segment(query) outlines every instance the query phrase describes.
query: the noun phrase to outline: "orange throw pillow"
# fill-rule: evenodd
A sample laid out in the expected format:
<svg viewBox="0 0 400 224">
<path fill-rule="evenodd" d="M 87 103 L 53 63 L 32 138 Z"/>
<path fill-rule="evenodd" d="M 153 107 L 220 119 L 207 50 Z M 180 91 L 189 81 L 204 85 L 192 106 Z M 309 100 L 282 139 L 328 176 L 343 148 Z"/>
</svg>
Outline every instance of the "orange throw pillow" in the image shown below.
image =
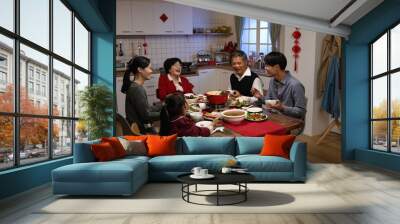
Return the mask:
<svg viewBox="0 0 400 224">
<path fill-rule="evenodd" d="M 91 149 L 97 161 L 101 161 L 99 162 L 105 161 L 109 161 L 117 158 L 117 155 L 116 157 L 115 152 L 111 144 L 107 142 L 103 142 L 98 144 L 93 144 L 91 145 Z"/>
<path fill-rule="evenodd" d="M 123 136 L 123 138 L 129 141 L 134 141 L 138 140 L 142 141 L 146 141 L 147 137 L 147 135 L 141 135 L 137 136 Z"/>
<path fill-rule="evenodd" d="M 148 149 L 148 156 L 155 157 L 153 156 L 170 155 L 175 155 L 176 153 L 176 147 L 175 149 L 177 136 L 175 133 L 175 135 L 167 136 L 163 136 L 149 135 L 146 140 Z"/>
<path fill-rule="evenodd" d="M 103 137 L 101 140 L 101 142 L 106 142 L 110 143 L 110 144 L 114 150 L 115 154 L 117 157 L 118 158 L 125 157 L 126 155 L 126 151 L 123 146 L 120 142 L 117 137 Z"/>
<path fill-rule="evenodd" d="M 290 149 L 296 137 L 297 136 L 291 135 L 266 135 L 265 134 L 263 147 L 260 153 L 260 155 L 265 156 L 278 156 L 283 157 L 289 159 Z"/>
</svg>

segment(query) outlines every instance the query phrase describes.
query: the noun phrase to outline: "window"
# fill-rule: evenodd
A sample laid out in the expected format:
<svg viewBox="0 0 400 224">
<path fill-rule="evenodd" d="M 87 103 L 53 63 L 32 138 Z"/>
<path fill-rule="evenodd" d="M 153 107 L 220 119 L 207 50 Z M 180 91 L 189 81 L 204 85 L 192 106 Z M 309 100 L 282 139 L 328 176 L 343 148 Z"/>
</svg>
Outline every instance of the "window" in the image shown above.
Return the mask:
<svg viewBox="0 0 400 224">
<path fill-rule="evenodd" d="M 269 53 L 272 49 L 272 46 L 269 31 L 269 26 L 268 22 L 258 20 L 249 18 L 243 18 L 243 24 L 241 40 L 240 47 L 248 56 L 253 56 L 255 57 L 262 53 L 265 55 Z"/>
<path fill-rule="evenodd" d="M 28 92 L 29 94 L 33 94 L 34 92 L 34 85 L 32 81 L 29 81 L 28 84 Z"/>
<path fill-rule="evenodd" d="M 72 155 L 74 143 L 79 135 L 79 140 L 87 140 L 87 135 L 86 125 L 78 123 L 79 115 L 73 105 L 80 103 L 78 94 L 83 87 L 90 85 L 90 66 L 90 32 L 67 3 L 62 0 L 0 0 L 0 62 L 0 83 L 6 82 L 7 88 L 2 90 L 0 84 L 0 170 L 9 169 L 62 157 Z M 18 77 L 19 83 L 18 89 L 14 85 L 14 77 Z M 19 62 L 13 59 L 19 57 Z M 14 107 L 20 109 L 14 112 Z M 14 20 L 20 22 L 14 24 Z M 63 103 L 57 105 L 57 101 Z M 17 95 L 14 91 L 19 91 Z"/>
<path fill-rule="evenodd" d="M 0 87 L 1 88 L 0 91 L 5 91 L 5 90 L 7 83 L 7 62 L 7 56 L 3 54 L 0 54 Z"/>
<path fill-rule="evenodd" d="M 395 153 L 400 153 L 400 91 L 398 87 L 400 84 L 400 23 L 398 25 L 388 30 L 370 45 L 371 59 L 371 73 L 370 77 L 371 87 L 370 93 L 371 97 L 371 149 Z"/>
</svg>

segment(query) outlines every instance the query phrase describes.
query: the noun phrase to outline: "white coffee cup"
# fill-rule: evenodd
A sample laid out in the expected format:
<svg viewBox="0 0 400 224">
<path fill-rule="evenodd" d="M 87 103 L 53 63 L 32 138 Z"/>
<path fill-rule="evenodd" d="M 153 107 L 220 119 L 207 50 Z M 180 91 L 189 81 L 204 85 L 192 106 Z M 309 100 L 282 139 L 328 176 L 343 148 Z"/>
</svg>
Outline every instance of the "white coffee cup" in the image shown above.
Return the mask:
<svg viewBox="0 0 400 224">
<path fill-rule="evenodd" d="M 208 174 L 208 169 L 201 169 L 200 172 L 200 176 L 207 176 Z"/>
<path fill-rule="evenodd" d="M 195 175 L 200 176 L 198 175 L 202 175 L 201 174 L 202 167 L 195 167 L 193 168 L 192 168 L 191 172 Z"/>
<path fill-rule="evenodd" d="M 227 167 L 222 167 L 222 168 L 221 172 L 224 173 L 229 173 L 233 170 L 231 168 Z"/>
<path fill-rule="evenodd" d="M 268 106 L 268 104 L 273 106 L 277 104 L 279 101 L 280 100 L 265 100 L 265 104 L 267 104 Z"/>
</svg>

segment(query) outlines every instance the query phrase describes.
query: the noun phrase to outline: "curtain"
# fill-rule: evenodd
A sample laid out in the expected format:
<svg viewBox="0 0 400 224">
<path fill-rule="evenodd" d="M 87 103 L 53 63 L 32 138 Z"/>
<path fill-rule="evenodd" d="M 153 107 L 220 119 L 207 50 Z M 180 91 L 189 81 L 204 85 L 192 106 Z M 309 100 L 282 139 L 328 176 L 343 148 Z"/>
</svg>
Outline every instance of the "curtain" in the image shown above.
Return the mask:
<svg viewBox="0 0 400 224">
<path fill-rule="evenodd" d="M 243 23 L 244 18 L 243 17 L 235 16 L 235 25 L 236 41 L 237 42 L 239 49 L 240 47 L 241 39 L 242 35 Z"/>
<path fill-rule="evenodd" d="M 280 37 L 281 25 L 272 23 L 269 23 L 270 29 L 270 35 L 272 46 L 272 51 L 279 51 L 280 43 Z"/>
</svg>

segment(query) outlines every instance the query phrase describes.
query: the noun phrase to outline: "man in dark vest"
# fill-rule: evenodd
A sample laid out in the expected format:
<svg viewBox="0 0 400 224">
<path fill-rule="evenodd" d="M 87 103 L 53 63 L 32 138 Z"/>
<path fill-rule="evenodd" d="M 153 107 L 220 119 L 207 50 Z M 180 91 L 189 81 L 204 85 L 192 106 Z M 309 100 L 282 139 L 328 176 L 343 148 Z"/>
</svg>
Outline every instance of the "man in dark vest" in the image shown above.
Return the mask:
<svg viewBox="0 0 400 224">
<path fill-rule="evenodd" d="M 233 90 L 233 96 L 238 97 L 236 96 L 241 96 L 248 97 L 248 102 L 253 103 L 259 100 L 253 96 L 255 92 L 262 95 L 263 91 L 262 82 L 258 75 L 252 72 L 248 66 L 246 53 L 240 50 L 232 52 L 231 60 L 231 64 L 233 69 L 234 69 L 234 73 L 230 77 L 230 89 Z M 263 96 L 258 96 L 261 98 Z"/>
</svg>

